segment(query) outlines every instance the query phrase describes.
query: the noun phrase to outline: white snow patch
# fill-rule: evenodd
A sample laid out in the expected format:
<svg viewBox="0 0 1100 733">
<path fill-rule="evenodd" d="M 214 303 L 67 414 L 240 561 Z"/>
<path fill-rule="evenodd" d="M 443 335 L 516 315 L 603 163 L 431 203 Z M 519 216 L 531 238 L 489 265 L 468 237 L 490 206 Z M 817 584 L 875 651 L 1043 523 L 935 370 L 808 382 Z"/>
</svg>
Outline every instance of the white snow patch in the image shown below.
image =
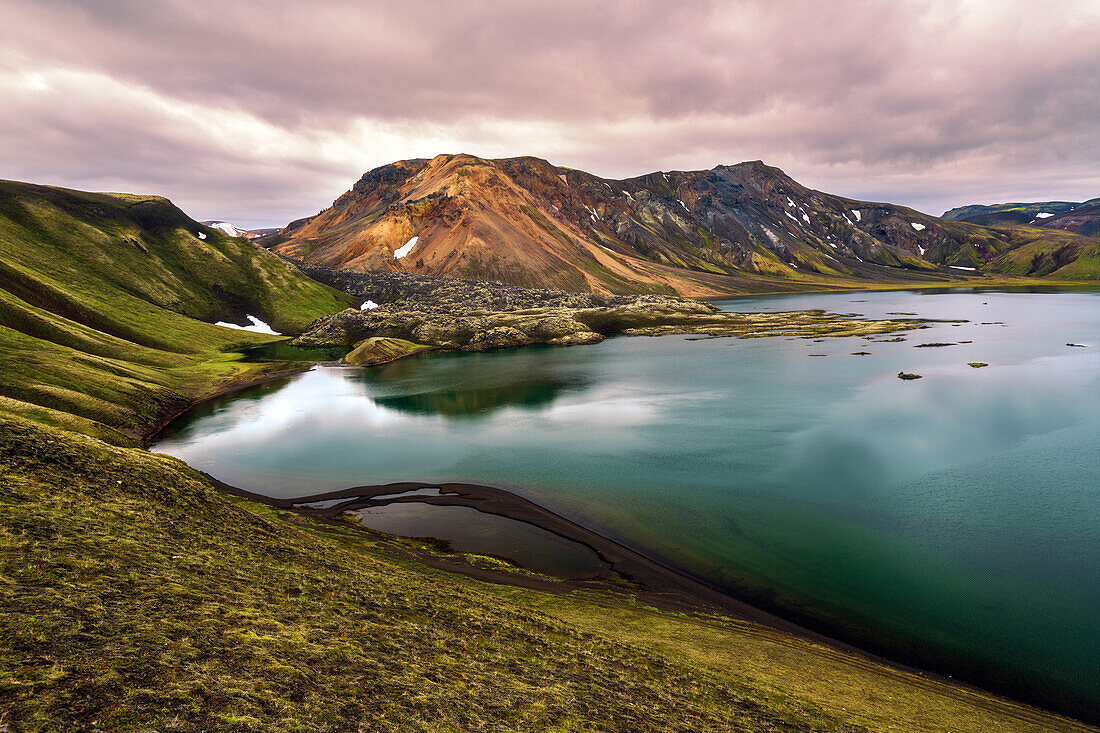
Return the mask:
<svg viewBox="0 0 1100 733">
<path fill-rule="evenodd" d="M 860 263 L 865 262 L 857 255 L 853 255 Z"/>
<path fill-rule="evenodd" d="M 827 245 L 828 243 L 833 249 L 837 249 L 837 245 L 830 241 L 827 241 Z"/>
<path fill-rule="evenodd" d="M 566 176 L 563 174 L 559 174 L 558 176 L 562 181 L 562 182 L 567 184 L 568 182 Z"/>
<path fill-rule="evenodd" d="M 198 232 L 196 236 L 200 239 L 204 241 L 207 237 L 206 234 L 202 232 Z"/>
<path fill-rule="evenodd" d="M 395 259 L 400 259 L 406 257 L 412 250 L 418 242 L 418 236 L 413 236 L 405 245 L 394 251 L 393 255 Z"/>
<path fill-rule="evenodd" d="M 784 212 L 786 216 L 797 224 L 799 222 L 798 221 L 794 216 L 789 213 L 791 212 L 784 211 Z"/>
<path fill-rule="evenodd" d="M 795 207 L 795 205 L 793 201 L 790 197 L 786 197 L 787 205 L 793 208 Z"/>
<path fill-rule="evenodd" d="M 805 224 L 810 224 L 810 220 L 808 216 L 804 211 L 802 214 L 802 219 L 807 223 Z"/>
<path fill-rule="evenodd" d="M 685 210 L 690 211 L 686 205 L 682 200 L 678 199 L 677 200 L 680 204 Z"/>
<path fill-rule="evenodd" d="M 241 326 L 236 324 L 220 321 L 215 323 L 215 325 L 230 328 L 271 335 L 283 335 L 274 330 L 267 324 L 252 315 L 246 315 L 247 319 L 251 322 L 251 326 Z"/>
<path fill-rule="evenodd" d="M 922 231 L 926 228 L 925 225 L 919 223 L 913 222 L 911 222 L 911 225 L 914 230 L 918 231 Z"/>
<path fill-rule="evenodd" d="M 846 214 L 842 214 L 842 216 L 846 223 L 847 223 L 851 226 L 854 226 L 853 222 L 850 220 Z"/>
<path fill-rule="evenodd" d="M 375 309 L 379 307 L 379 305 L 373 301 L 369 299 L 361 305 L 361 310 L 371 310 Z"/>
<path fill-rule="evenodd" d="M 798 265 L 795 263 L 793 262 L 789 262 L 791 263 L 787 263 L 793 268 L 798 269 Z"/>
<path fill-rule="evenodd" d="M 664 173 L 662 173 L 662 175 L 667 182 L 668 180 L 668 175 Z"/>
<path fill-rule="evenodd" d="M 855 217 L 857 222 L 861 222 L 861 212 L 862 211 L 853 209 L 854 210 L 850 210 Z"/>
<path fill-rule="evenodd" d="M 977 268 L 972 267 L 958 266 L 948 266 L 952 269 L 962 270 L 967 271 L 977 271 Z"/>
<path fill-rule="evenodd" d="M 1055 216 L 1053 215 L 1055 214 L 1051 213 L 1042 212 L 1035 215 L 1037 219 L 1042 219 L 1049 218 Z"/>
<path fill-rule="evenodd" d="M 248 232 L 227 222 L 221 221 L 217 221 L 207 224 L 207 225 L 220 231 L 229 236 L 240 237 L 246 236 Z"/>
<path fill-rule="evenodd" d="M 922 247 L 918 245 L 918 250 L 921 257 L 923 257 L 926 251 L 925 248 Z"/>
</svg>

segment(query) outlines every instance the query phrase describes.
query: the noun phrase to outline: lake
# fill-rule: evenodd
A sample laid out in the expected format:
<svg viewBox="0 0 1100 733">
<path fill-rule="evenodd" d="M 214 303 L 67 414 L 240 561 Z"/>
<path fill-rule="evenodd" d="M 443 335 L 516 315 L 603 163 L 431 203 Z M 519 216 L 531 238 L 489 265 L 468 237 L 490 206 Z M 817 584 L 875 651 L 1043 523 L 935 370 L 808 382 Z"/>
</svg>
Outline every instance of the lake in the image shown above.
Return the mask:
<svg viewBox="0 0 1100 733">
<path fill-rule="evenodd" d="M 201 406 L 171 426 L 154 449 L 174 455 L 228 483 L 269 496 L 292 497 L 358 485 L 410 480 L 484 483 L 501 486 L 772 609 L 888 655 L 1057 705 L 1096 704 L 1100 672 L 1100 292 L 990 292 L 950 290 L 772 296 L 723 301 L 722 309 L 741 311 L 819 309 L 881 318 L 896 313 L 970 321 L 903 333 L 904 339 L 761 339 L 614 338 L 597 345 L 566 348 L 538 347 L 474 354 L 427 354 L 375 368 L 321 368 Z M 920 380 L 898 380 L 900 371 L 921 374 Z M 932 341 L 955 346 L 914 348 Z"/>
</svg>

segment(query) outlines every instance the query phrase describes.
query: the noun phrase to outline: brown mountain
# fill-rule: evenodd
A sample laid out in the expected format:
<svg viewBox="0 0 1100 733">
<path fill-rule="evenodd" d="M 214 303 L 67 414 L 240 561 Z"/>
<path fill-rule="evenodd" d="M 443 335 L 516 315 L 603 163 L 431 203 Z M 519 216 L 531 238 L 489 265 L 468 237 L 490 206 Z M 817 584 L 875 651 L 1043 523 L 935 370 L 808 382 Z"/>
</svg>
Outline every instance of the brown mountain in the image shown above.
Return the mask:
<svg viewBox="0 0 1100 733">
<path fill-rule="evenodd" d="M 691 296 L 871 281 L 903 282 L 956 279 L 983 271 L 1027 274 L 1027 263 L 1008 254 L 1026 244 L 1041 255 L 1071 245 L 1074 254 L 1063 264 L 1073 264 L 1081 253 L 1094 258 L 1096 240 L 1028 226 L 988 227 L 936 218 L 901 206 L 852 200 L 805 188 L 776 168 L 754 161 L 700 171 L 656 173 L 624 180 L 605 179 L 529 157 L 489 160 L 466 155 L 443 155 L 435 158 L 401 161 L 372 170 L 327 209 L 260 241 L 280 253 L 322 266 L 363 272 L 395 270 L 591 292 L 673 292 Z"/>
</svg>

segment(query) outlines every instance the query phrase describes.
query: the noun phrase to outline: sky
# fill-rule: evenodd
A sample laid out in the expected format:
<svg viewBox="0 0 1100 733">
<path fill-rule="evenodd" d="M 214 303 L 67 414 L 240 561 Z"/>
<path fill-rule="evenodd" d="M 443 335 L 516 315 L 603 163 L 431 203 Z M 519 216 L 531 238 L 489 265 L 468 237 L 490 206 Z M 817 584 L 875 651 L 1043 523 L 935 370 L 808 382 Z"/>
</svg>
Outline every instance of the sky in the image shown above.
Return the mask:
<svg viewBox="0 0 1100 733">
<path fill-rule="evenodd" d="M 1085 199 L 1100 196 L 1100 6 L 1098 0 L 880 0 L 686 2 L 563 0 L 549 2 L 436 0 L 269 2 L 186 0 L 0 0 L 0 177 L 81 189 L 164 194 L 196 219 L 224 219 L 245 227 L 282 225 L 325 208 L 366 171 L 396 160 L 460 152 L 489 157 L 532 155 L 609 178 L 762 159 L 810 187 L 859 199 L 900 203 L 934 215 L 966 203 Z"/>
</svg>

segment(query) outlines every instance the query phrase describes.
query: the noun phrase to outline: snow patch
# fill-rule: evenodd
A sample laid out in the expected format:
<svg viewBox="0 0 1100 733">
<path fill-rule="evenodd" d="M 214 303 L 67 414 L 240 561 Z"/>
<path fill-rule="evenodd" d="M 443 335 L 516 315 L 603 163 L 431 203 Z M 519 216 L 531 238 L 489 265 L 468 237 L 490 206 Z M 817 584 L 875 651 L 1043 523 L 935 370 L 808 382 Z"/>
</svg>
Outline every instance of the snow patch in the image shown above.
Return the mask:
<svg viewBox="0 0 1100 733">
<path fill-rule="evenodd" d="M 690 211 L 686 205 L 682 200 L 678 199 L 677 200 L 680 204 L 685 210 Z"/>
<path fill-rule="evenodd" d="M 252 315 L 246 315 L 247 319 L 251 322 L 251 326 L 244 326 L 222 321 L 216 322 L 214 325 L 264 334 L 273 335 L 282 335 L 272 329 L 269 325 Z"/>
<path fill-rule="evenodd" d="M 205 240 L 207 238 L 206 234 L 202 232 L 198 232 L 196 236 L 201 240 Z"/>
<path fill-rule="evenodd" d="M 784 212 L 786 216 L 797 224 L 799 222 L 798 221 L 794 216 L 789 213 L 791 212 L 784 211 Z"/>
<path fill-rule="evenodd" d="M 828 243 L 833 249 L 837 249 L 837 245 L 830 241 L 827 241 L 827 245 Z"/>
<path fill-rule="evenodd" d="M 245 237 L 248 233 L 247 231 L 227 222 L 221 221 L 215 221 L 213 222 L 206 223 L 206 225 L 218 230 L 229 236 L 240 237 Z"/>
<path fill-rule="evenodd" d="M 787 205 L 793 208 L 795 207 L 795 205 L 793 201 L 790 197 L 786 197 Z"/>
<path fill-rule="evenodd" d="M 922 231 L 926 228 L 925 225 L 919 223 L 913 222 L 911 222 L 911 225 L 914 230 L 919 231 L 917 232 Z"/>
<path fill-rule="evenodd" d="M 922 258 L 924 256 L 926 249 L 918 245 L 918 248 L 919 254 Z"/>
<path fill-rule="evenodd" d="M 568 182 L 566 176 L 563 174 L 558 174 L 558 176 L 562 181 L 563 183 L 567 184 Z"/>
<path fill-rule="evenodd" d="M 634 201 L 634 199 L 630 192 L 624 190 L 623 193 L 625 197 L 632 201 Z"/>
<path fill-rule="evenodd" d="M 805 224 L 810 224 L 810 220 L 808 216 L 804 211 L 802 214 L 802 219 L 807 223 Z"/>
<path fill-rule="evenodd" d="M 1052 217 L 1055 215 L 1052 213 L 1042 212 L 1036 214 L 1036 218 L 1039 219 L 1043 219 Z"/>
<path fill-rule="evenodd" d="M 373 301 L 369 299 L 361 305 L 361 310 L 371 310 L 375 309 L 379 307 L 379 305 Z"/>
<path fill-rule="evenodd" d="M 862 211 L 853 209 L 854 210 L 850 210 L 855 217 L 857 222 L 861 222 L 861 212 Z"/>
<path fill-rule="evenodd" d="M 400 259 L 406 257 L 413 249 L 418 241 L 418 236 L 413 236 L 405 245 L 394 251 L 393 255 L 395 259 Z"/>
<path fill-rule="evenodd" d="M 972 267 L 958 266 L 948 266 L 952 269 L 962 270 L 967 271 L 977 271 L 977 268 Z"/>
</svg>

